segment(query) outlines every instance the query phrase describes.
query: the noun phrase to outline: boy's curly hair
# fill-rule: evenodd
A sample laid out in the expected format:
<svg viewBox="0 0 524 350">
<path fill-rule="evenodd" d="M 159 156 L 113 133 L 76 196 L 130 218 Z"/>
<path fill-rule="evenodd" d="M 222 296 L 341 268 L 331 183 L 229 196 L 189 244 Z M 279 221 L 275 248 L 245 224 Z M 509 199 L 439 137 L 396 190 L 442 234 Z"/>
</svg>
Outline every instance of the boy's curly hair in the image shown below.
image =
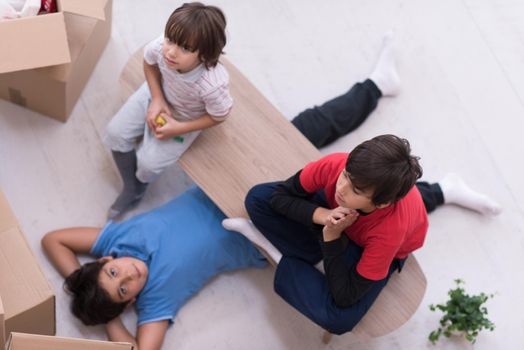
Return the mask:
<svg viewBox="0 0 524 350">
<path fill-rule="evenodd" d="M 346 170 L 354 187 L 360 190 L 373 190 L 372 202 L 376 205 L 394 203 L 407 195 L 416 182 L 422 175 L 423 171 L 418 161 L 419 157 L 411 155 L 411 149 L 408 140 L 389 134 L 375 137 L 358 145 L 350 154 L 346 163 Z"/>
<path fill-rule="evenodd" d="M 98 281 L 99 274 L 103 267 L 107 262 L 107 260 L 98 260 L 83 265 L 66 278 L 64 284 L 64 288 L 73 298 L 71 302 L 71 312 L 86 325 L 94 325 L 107 323 L 121 314 L 129 302 L 119 303 L 112 300 L 108 292 L 100 287 Z"/>
<path fill-rule="evenodd" d="M 171 42 L 192 52 L 198 51 L 200 59 L 208 69 L 217 65 L 219 57 L 223 50 L 226 44 L 226 36 L 225 31 L 226 23 L 226 19 L 223 13 L 218 7 L 212 6 L 207 6 L 199 2 L 193 2 L 191 3 L 185 3 L 171 14 L 167 22 L 164 35 Z"/>
</svg>

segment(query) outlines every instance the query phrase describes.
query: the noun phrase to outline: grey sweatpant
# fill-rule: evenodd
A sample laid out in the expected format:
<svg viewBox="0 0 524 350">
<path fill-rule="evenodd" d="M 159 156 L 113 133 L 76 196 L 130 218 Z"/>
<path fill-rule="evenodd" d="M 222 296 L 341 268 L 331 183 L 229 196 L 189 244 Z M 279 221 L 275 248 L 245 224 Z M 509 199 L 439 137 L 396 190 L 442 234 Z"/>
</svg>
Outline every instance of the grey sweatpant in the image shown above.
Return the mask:
<svg viewBox="0 0 524 350">
<path fill-rule="evenodd" d="M 103 137 L 103 143 L 113 151 L 124 152 L 129 152 L 137 147 L 137 168 L 136 177 L 142 182 L 147 183 L 151 182 L 166 168 L 178 160 L 181 156 L 189 147 L 199 134 L 200 130 L 185 134 L 180 137 L 164 140 L 158 140 L 148 126 L 146 122 L 147 109 L 151 101 L 151 96 L 147 83 L 144 83 L 126 102 L 111 120 L 106 129 L 105 135 Z M 140 136 L 144 136 L 142 142 L 137 146 L 137 141 Z"/>
</svg>

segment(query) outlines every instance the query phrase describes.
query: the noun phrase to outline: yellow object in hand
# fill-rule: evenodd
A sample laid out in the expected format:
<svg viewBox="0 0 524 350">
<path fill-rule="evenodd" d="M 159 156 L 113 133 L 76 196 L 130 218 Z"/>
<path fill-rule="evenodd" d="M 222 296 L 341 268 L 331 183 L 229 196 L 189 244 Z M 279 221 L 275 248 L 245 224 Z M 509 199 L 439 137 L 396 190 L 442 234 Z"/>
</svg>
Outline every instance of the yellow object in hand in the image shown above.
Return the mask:
<svg viewBox="0 0 524 350">
<path fill-rule="evenodd" d="M 155 119 L 155 123 L 159 126 L 161 127 L 165 125 L 167 123 L 165 119 L 160 115 L 158 115 Z"/>
</svg>

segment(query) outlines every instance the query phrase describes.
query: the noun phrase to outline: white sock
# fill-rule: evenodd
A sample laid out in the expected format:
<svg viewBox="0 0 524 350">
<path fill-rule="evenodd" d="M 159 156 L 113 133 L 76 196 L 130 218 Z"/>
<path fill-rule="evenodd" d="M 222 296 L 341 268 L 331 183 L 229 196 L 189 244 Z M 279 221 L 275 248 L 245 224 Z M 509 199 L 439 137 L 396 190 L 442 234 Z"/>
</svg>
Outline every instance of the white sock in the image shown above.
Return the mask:
<svg viewBox="0 0 524 350">
<path fill-rule="evenodd" d="M 439 183 L 443 193 L 445 204 L 454 204 L 477 211 L 483 214 L 494 215 L 499 215 L 502 209 L 499 204 L 487 196 L 483 194 L 476 192 L 468 186 L 466 184 L 457 174 L 448 174 Z"/>
<path fill-rule="evenodd" d="M 238 232 L 244 236 L 248 239 L 253 243 L 265 251 L 273 261 L 277 264 L 281 261 L 282 255 L 262 234 L 254 225 L 251 221 L 244 218 L 239 217 L 235 218 L 224 219 L 222 222 L 223 227 L 228 230 Z"/>
<path fill-rule="evenodd" d="M 383 46 L 378 60 L 369 78 L 375 83 L 382 93 L 383 96 L 394 96 L 400 91 L 400 79 L 396 67 L 394 49 L 394 34 L 392 30 L 386 32 L 383 38 Z"/>
</svg>

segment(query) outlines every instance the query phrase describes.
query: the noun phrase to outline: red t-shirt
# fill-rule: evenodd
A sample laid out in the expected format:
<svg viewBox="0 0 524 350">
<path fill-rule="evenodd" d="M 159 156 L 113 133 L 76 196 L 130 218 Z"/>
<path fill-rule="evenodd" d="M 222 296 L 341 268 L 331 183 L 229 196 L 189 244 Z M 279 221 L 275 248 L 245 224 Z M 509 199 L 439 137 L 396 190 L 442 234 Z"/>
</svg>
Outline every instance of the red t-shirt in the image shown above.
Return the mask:
<svg viewBox="0 0 524 350">
<path fill-rule="evenodd" d="M 427 215 L 421 196 L 415 185 L 406 196 L 392 205 L 382 209 L 378 209 L 367 215 L 362 215 L 349 227 L 345 231 L 346 235 L 364 250 L 357 266 L 357 272 L 364 277 L 371 280 L 381 280 L 387 276 L 393 258 L 403 259 L 410 253 L 423 245 L 428 226 Z M 330 209 L 338 206 L 335 200 L 336 183 L 339 175 L 344 168 L 349 154 L 345 153 L 334 153 L 306 165 L 300 175 L 300 183 L 307 192 L 313 193 L 323 189 Z"/>
</svg>

